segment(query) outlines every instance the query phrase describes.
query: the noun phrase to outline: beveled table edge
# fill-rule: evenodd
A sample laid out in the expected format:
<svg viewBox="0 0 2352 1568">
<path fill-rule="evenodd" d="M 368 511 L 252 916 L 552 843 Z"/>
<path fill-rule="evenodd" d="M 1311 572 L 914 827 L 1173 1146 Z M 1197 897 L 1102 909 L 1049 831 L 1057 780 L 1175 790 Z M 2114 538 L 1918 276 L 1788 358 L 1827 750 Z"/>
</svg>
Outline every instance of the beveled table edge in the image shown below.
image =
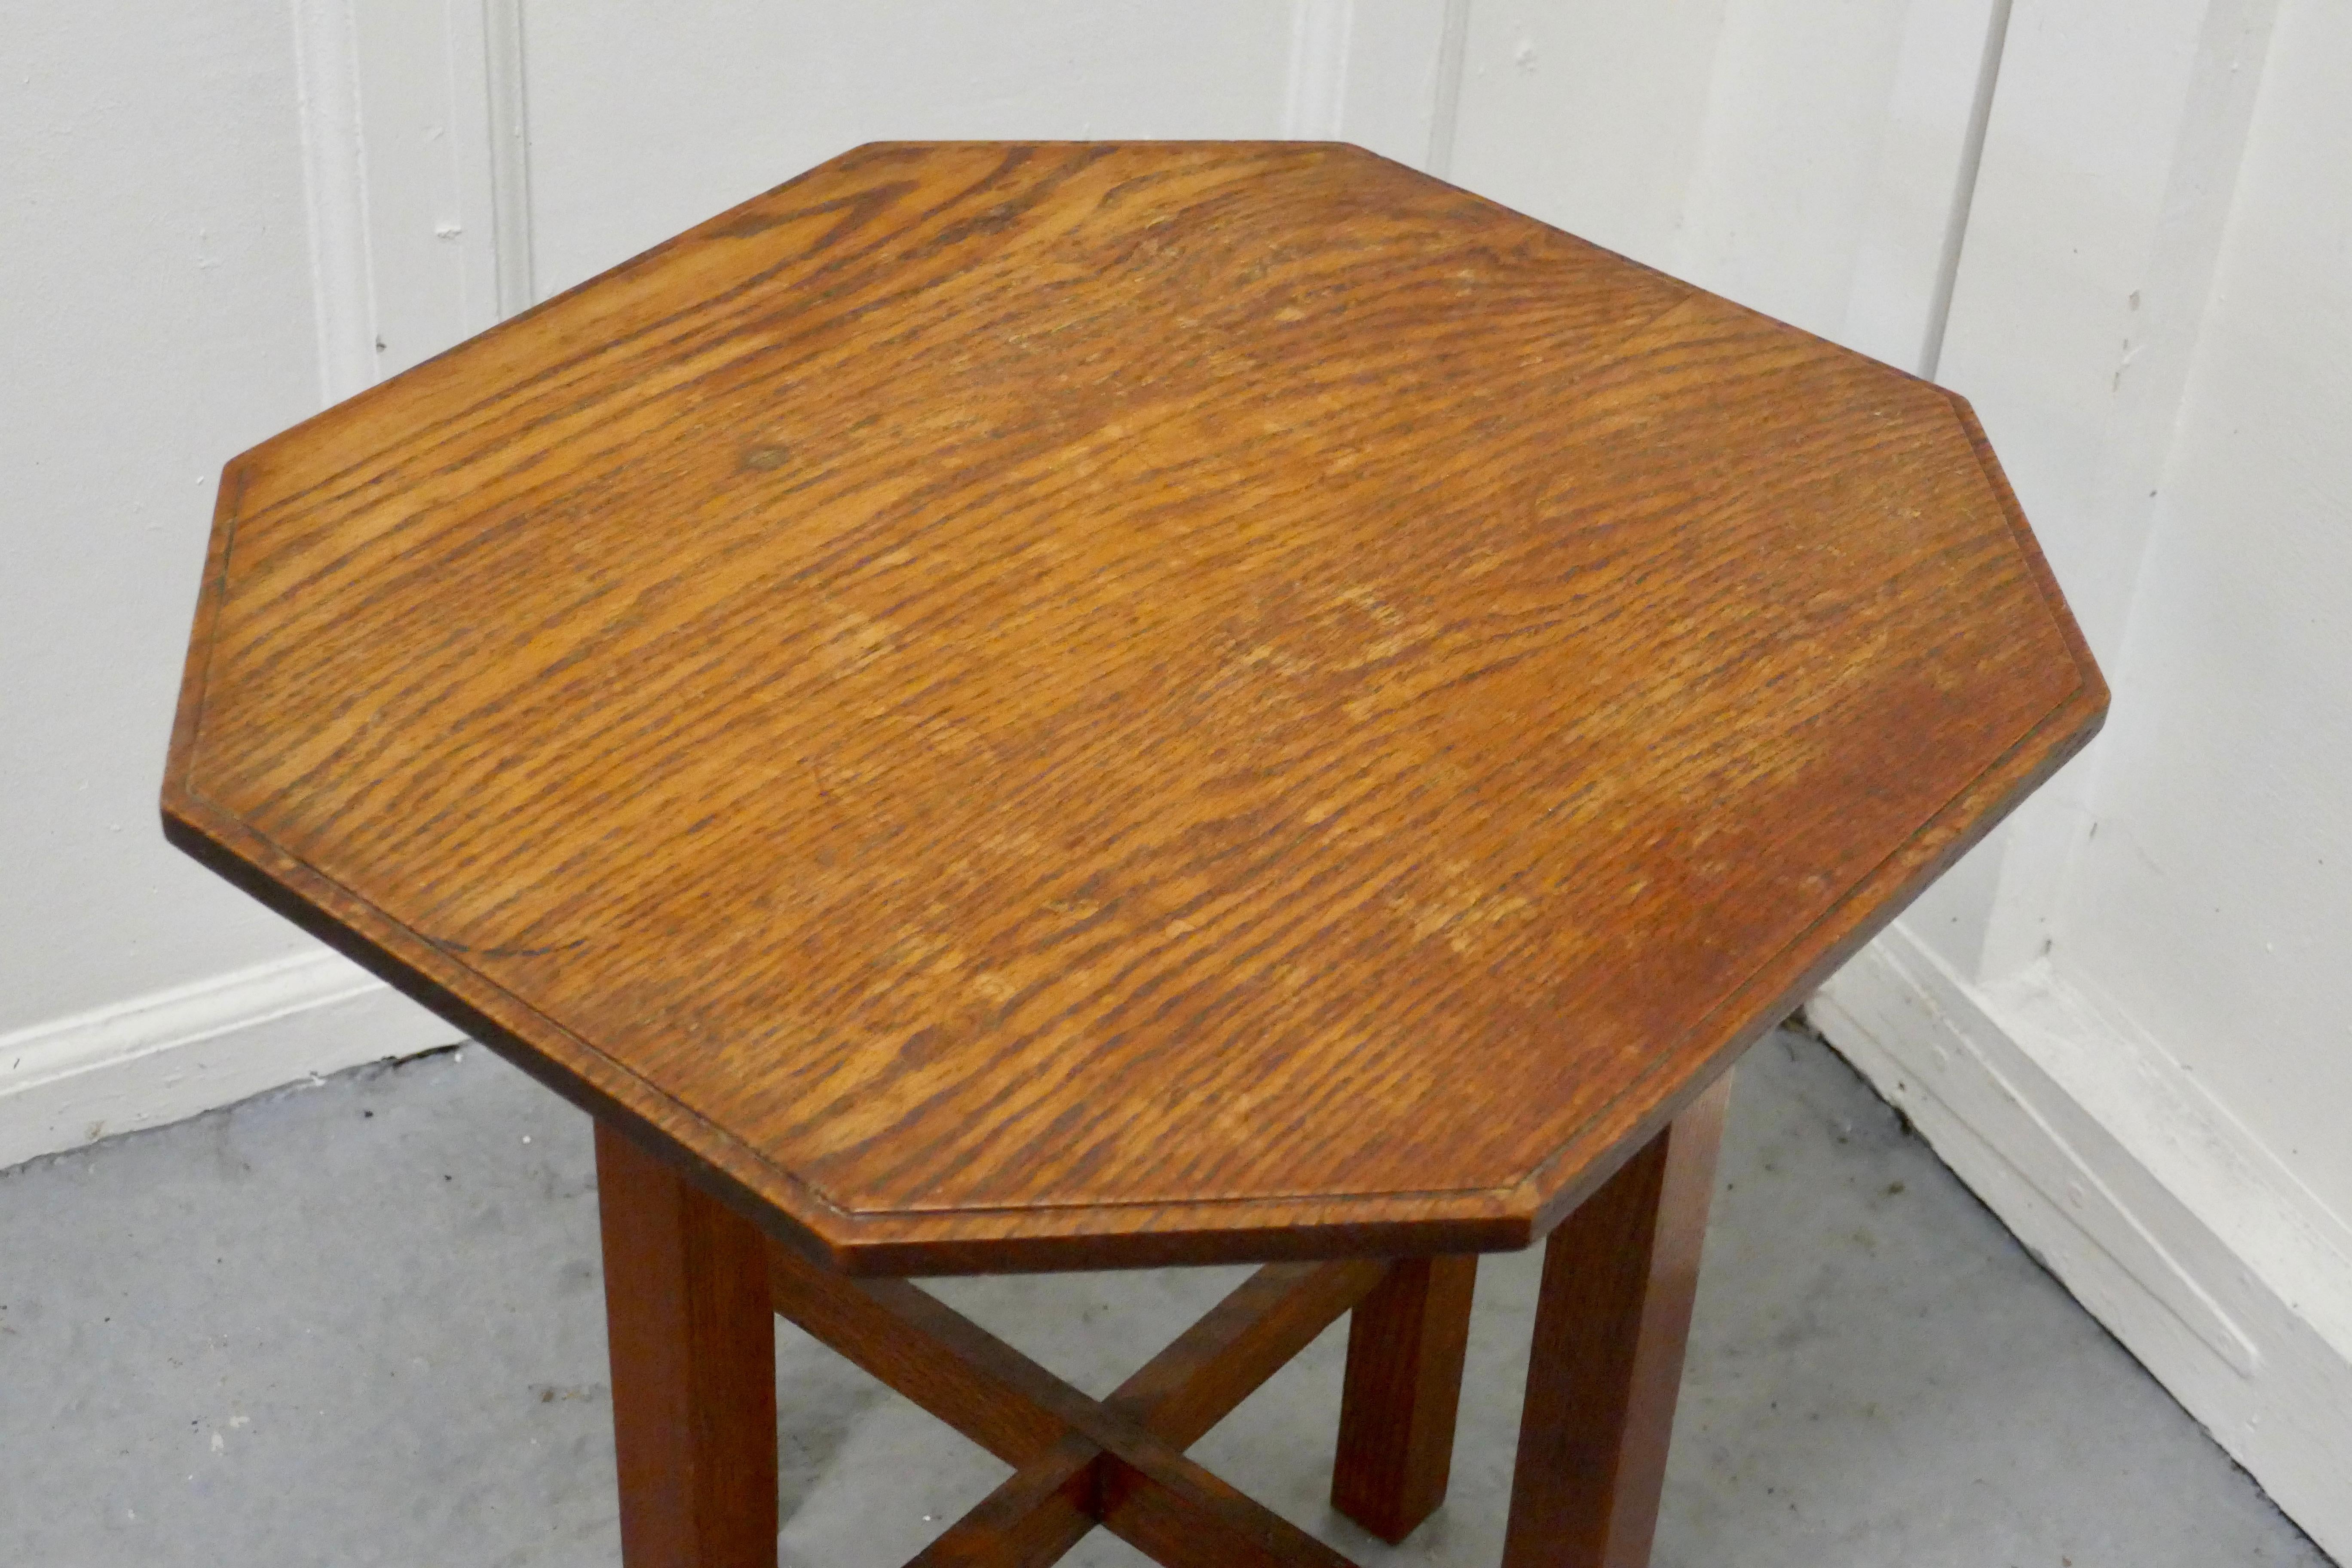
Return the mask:
<svg viewBox="0 0 2352 1568">
<path fill-rule="evenodd" d="M 1444 1192 L 1111 1203 L 883 1213 L 849 1211 L 756 1150 L 196 794 L 189 776 L 203 710 L 209 654 L 248 452 L 225 467 L 159 804 L 167 841 L 593 1115 L 627 1129 L 783 1241 L 851 1275 L 900 1275 L 1039 1271 L 1515 1250 L 1540 1238 L 1798 1005 L 2096 733 L 2108 709 L 2108 690 L 1970 405 L 1940 387 L 1969 438 L 2045 606 L 2074 656 L 2080 679 L 2068 693 L 1832 906 L 1515 1184 Z M 1630 1121 L 1609 1115 L 1670 1071 L 1679 1079 Z"/>
</svg>

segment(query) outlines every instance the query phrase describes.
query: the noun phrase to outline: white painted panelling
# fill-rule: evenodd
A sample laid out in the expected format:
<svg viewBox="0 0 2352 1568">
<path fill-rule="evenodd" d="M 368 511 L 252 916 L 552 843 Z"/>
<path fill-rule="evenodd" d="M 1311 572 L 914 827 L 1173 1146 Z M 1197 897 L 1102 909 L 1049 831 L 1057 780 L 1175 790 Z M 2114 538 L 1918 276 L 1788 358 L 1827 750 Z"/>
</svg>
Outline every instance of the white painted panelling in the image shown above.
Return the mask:
<svg viewBox="0 0 2352 1568">
<path fill-rule="evenodd" d="M 2108 734 L 1927 895 L 1821 998 L 1816 1016 L 2004 1218 L 2324 1546 L 2352 1546 L 2351 1142 L 2342 1131 L 2352 1091 L 2352 967 L 2340 960 L 2352 919 L 2352 554 L 2340 522 L 2352 476 L 2338 433 L 2352 425 L 2344 343 L 2352 340 L 2352 118 L 2340 108 L 2352 37 L 2340 5 L 2286 0 L 2302 30 L 2269 47 L 2276 0 L 2014 0 L 1955 279 L 1939 374 L 1975 403 L 2117 695 Z"/>
<path fill-rule="evenodd" d="M 1949 0 L 1919 0 L 1911 5 L 1875 0 L 1727 0 L 1710 62 L 1700 137 L 1670 268 L 1695 282 L 1824 336 L 1835 337 L 1848 317 L 1848 300 L 1869 208 L 1883 175 L 1917 173 L 1932 182 L 1918 194 L 1933 206 L 1949 191 L 1953 170 L 1884 164 L 1881 153 L 1909 14 Z M 1919 85 L 1948 95 L 1918 105 L 1922 112 L 1939 111 L 1958 141 L 1972 95 L 1973 79 L 1928 78 Z M 1932 285 L 1932 269 L 1921 268 L 1905 292 L 1924 295 Z"/>
<path fill-rule="evenodd" d="M 495 237 L 489 34 L 481 0 L 446 0 L 425 5 L 409 0 L 351 0 L 354 9 L 369 258 L 374 311 L 373 345 L 378 376 L 394 374 L 495 323 L 499 317 Z"/>
<path fill-rule="evenodd" d="M 1723 26 L 1724 0 L 1683 0 L 1638 5 L 1600 0 L 1475 0 L 1467 8 L 1458 116 L 1453 135 L 1449 179 L 1653 266 L 1670 266 L 1682 227 L 1688 189 L 1704 139 L 1716 42 Z"/>
<path fill-rule="evenodd" d="M 356 16 L 352 0 L 294 0 L 292 10 L 305 182 L 310 204 L 308 228 L 313 271 L 311 294 L 316 334 L 321 404 L 339 403 L 377 380 L 376 315 L 368 211 L 367 164 L 362 143 Z"/>
<path fill-rule="evenodd" d="M 1612 0 L 1481 0 L 1466 8 L 1465 69 L 1450 152 L 1451 178 L 1593 240 L 1799 325 L 1916 370 L 1929 335 L 1966 169 L 1995 0 L 1696 0 L 1637 7 Z"/>
<path fill-rule="evenodd" d="M 1440 20 L 1440 38 L 1435 68 L 1435 83 L 1425 165 L 1429 173 L 1452 179 L 1456 135 L 1459 128 L 1472 0 L 1445 0 Z"/>
<path fill-rule="evenodd" d="M 502 319 L 527 308 L 535 299 L 530 187 L 526 45 L 520 0 L 479 0 L 483 56 L 483 96 L 488 121 L 488 159 L 496 303 Z M 447 0 L 452 6 L 469 5 L 473 0 Z M 453 27 L 461 47 L 465 31 Z"/>
<path fill-rule="evenodd" d="M 283 923 L 163 845 L 156 821 L 161 767 L 222 461 L 373 379 L 374 291 L 356 15 L 333 0 L 182 7 L 48 7 L 11 16 L 9 90 L 0 94 L 0 306 L 8 312 L 7 376 L 0 377 L 0 463 L 11 493 L 0 537 L 0 1144 L 9 1160 L 79 1139 L 89 1124 L 135 1125 L 207 1107 L 444 1026 L 376 985 L 304 1012 L 237 978 L 289 963 L 301 973 L 350 973 Z M 179 1049 L 185 1018 L 142 1001 L 162 993 L 186 999 L 219 1025 L 207 1045 Z M 251 1037 L 220 1009 L 263 1006 Z"/>
<path fill-rule="evenodd" d="M 2318 0 L 2285 0 L 2262 88 L 2116 668 L 2116 707 L 2089 802 L 2096 834 L 2085 837 L 2054 920 L 2055 954 L 2122 1004 L 2341 1216 L 2352 1219 L 2352 8 Z"/>
<path fill-rule="evenodd" d="M 15 7 L 9 11 L 0 121 L 0 303 L 6 322 L 0 385 L 0 1034 L 286 955 L 301 942 L 293 931 L 163 844 L 155 797 L 221 461 L 319 406 L 320 379 L 293 33 L 286 4 Z"/>
<path fill-rule="evenodd" d="M 1858 205 L 1855 250 L 1839 341 L 1930 379 L 1935 376 L 1978 174 L 2011 0 L 1940 0 L 1906 6 L 1876 148 L 1876 166 Z M 1921 278 L 1934 280 L 1923 293 Z"/>
<path fill-rule="evenodd" d="M 1299 140 L 1333 140 L 1340 137 L 1348 88 L 1350 35 L 1355 6 L 1352 0 L 1293 0 L 1293 32 L 1282 121 L 1282 135 Z"/>
<path fill-rule="evenodd" d="M 2263 43 L 2277 0 L 2015 0 L 1940 366 L 1942 380 L 1972 399 L 2095 652 L 2114 658 L 2198 330 L 2264 58 Z"/>
<path fill-rule="evenodd" d="M 301 112 L 323 402 L 337 402 L 495 323 L 500 318 L 498 198 L 501 145 L 494 139 L 494 110 L 511 89 L 510 36 L 497 26 L 502 0 L 293 0 L 301 90 Z M 527 237 L 527 228 L 509 220 L 505 228 Z"/>
<path fill-rule="evenodd" d="M 1353 0 L 1348 31 L 1344 99 L 1337 135 L 1401 163 L 1441 173 L 1432 160 L 1439 109 L 1446 95 L 1445 40 L 1450 11 L 1461 12 L 1467 0 Z"/>
<path fill-rule="evenodd" d="M 2122 676 L 2120 637 L 2141 566 L 2263 68 L 2275 0 L 2015 0 L 1938 375 L 1973 401 L 2084 633 L 2113 682 Z M 2095 817 L 2090 798 L 2104 744 L 2065 769 L 1906 917 L 1964 975 L 1991 981 L 2036 961 L 2053 942 L 2062 885 Z"/>
<path fill-rule="evenodd" d="M 374 1060 L 419 1053 L 459 1041 L 457 1031 L 403 1000 L 382 983 L 335 954 L 317 950 L 0 1037 L 0 1169 L 103 1137 L 180 1120 L 278 1087 Z"/>
<path fill-rule="evenodd" d="M 435 121 L 442 133 L 432 145 L 446 145 L 447 173 L 443 199 L 458 234 L 444 235 L 436 217 L 432 251 L 436 271 L 446 266 L 454 270 L 457 327 L 468 337 L 512 313 L 503 296 L 499 245 L 509 227 L 500 209 L 502 170 L 499 140 L 501 119 L 499 89 L 519 70 L 520 58 L 507 49 L 497 26 L 498 0 L 441 0 L 441 58 L 446 113 Z M 512 144 L 521 146 L 520 126 L 515 125 Z"/>
<path fill-rule="evenodd" d="M 1844 970 L 1809 1005 L 1809 1016 L 1891 1101 L 1906 1110 L 1947 1162 L 2327 1552 L 2352 1551 L 2352 1237 L 2254 1136 L 2141 1034 L 2045 963 L 1989 991 L 1970 984 L 1897 926 Z"/>
<path fill-rule="evenodd" d="M 699 0 L 530 0 L 524 5 L 534 258 L 541 294 L 568 286 L 861 142 L 878 139 L 1274 137 L 1281 133 L 1292 80 L 1297 10 L 1263 0 L 1191 0 L 1181 5 L 1066 0 L 961 5 L 881 0 L 849 6 L 816 0 L 745 6 Z"/>
</svg>

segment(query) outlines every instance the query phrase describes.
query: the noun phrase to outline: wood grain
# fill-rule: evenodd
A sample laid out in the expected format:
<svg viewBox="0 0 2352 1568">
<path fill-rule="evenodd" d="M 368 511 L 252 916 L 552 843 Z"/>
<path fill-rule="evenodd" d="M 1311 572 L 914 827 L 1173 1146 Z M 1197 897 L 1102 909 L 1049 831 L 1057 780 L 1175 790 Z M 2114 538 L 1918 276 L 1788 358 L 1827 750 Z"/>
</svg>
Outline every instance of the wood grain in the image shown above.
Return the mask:
<svg viewBox="0 0 2352 1568">
<path fill-rule="evenodd" d="M 1074 1429 L 1070 1412 L 1084 1395 L 914 1285 L 902 1279 L 856 1279 L 838 1274 L 787 1247 L 769 1248 L 770 1288 L 775 1310 L 856 1365 L 1008 1464 L 1020 1467 L 1044 1456 Z"/>
<path fill-rule="evenodd" d="M 908 1568 L 1041 1568 L 1060 1560 L 1100 1522 L 1096 1513 L 1100 1448 L 1075 1434 L 1062 1440 L 1054 1450 L 1023 1467 L 961 1517 L 908 1564 Z"/>
<path fill-rule="evenodd" d="M 228 467 L 164 789 L 172 839 L 635 1135 L 664 1141 L 783 1234 L 851 1270 L 888 1273 L 1495 1249 L 1533 1240 L 2096 728 L 2106 695 L 1988 454 L 1950 395 L 1394 164 L 1329 144 L 877 145 L 849 153 L 242 456 Z"/>
<path fill-rule="evenodd" d="M 596 1149 L 622 1542 L 627 1568 L 772 1568 L 779 1521 L 772 1317 L 766 1283 L 766 1242 L 756 1228 L 696 1187 L 667 1162 L 600 1123 Z"/>
<path fill-rule="evenodd" d="M 1187 1448 L 1387 1277 L 1391 1267 L 1373 1258 L 1310 1265 L 1270 1265 L 1259 1270 L 1130 1377 L 1105 1403 L 1105 1408 L 1131 1419 L 1176 1449 Z M 1099 1448 L 1080 1437 L 1066 1437 L 1043 1458 L 1028 1462 L 942 1535 L 917 1563 L 1030 1564 L 1054 1562 L 1096 1527 Z"/>
<path fill-rule="evenodd" d="M 1394 1268 L 1381 1259 L 1359 1258 L 1318 1265 L 1272 1265 L 1263 1268 L 1123 1383 L 1106 1402 L 1108 1407 L 1142 1424 L 1158 1437 L 1180 1448 L 1190 1447 L 1317 1338 L 1331 1322 L 1377 1291 Z"/>
<path fill-rule="evenodd" d="M 1348 1560 L 1182 1456 L 1190 1442 L 1376 1282 L 1385 1267 L 1375 1260 L 1342 1261 L 1254 1280 L 1108 1401 L 1097 1403 L 909 1282 L 845 1277 L 782 1245 L 769 1247 L 770 1283 L 777 1310 L 836 1351 L 1021 1470 L 919 1561 L 1020 1563 L 1049 1562 L 1082 1536 L 1078 1509 L 1171 1568 L 1351 1568 Z"/>
<path fill-rule="evenodd" d="M 1505 1545 L 1504 1568 L 1643 1568 L 1649 1563 L 1731 1079 L 1727 1074 L 1574 1211 L 1547 1242 Z"/>
<path fill-rule="evenodd" d="M 1400 1260 L 1351 1315 L 1331 1499 L 1333 1507 L 1391 1544 L 1401 1542 L 1443 1502 L 1448 1485 L 1477 1261 L 1473 1256 Z"/>
</svg>

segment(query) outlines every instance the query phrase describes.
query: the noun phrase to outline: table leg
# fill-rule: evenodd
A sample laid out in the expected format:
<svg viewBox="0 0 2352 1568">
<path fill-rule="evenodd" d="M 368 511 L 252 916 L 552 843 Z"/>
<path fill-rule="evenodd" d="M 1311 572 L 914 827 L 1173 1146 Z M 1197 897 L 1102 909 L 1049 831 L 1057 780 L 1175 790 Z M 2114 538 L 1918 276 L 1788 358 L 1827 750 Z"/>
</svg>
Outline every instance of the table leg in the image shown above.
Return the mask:
<svg viewBox="0 0 2352 1568">
<path fill-rule="evenodd" d="M 1730 1078 L 1728 1073 L 1560 1224 L 1547 1245 L 1504 1557 L 1505 1568 L 1642 1568 L 1649 1561 Z"/>
<path fill-rule="evenodd" d="M 1399 1259 L 1351 1315 L 1331 1500 L 1334 1507 L 1384 1541 L 1398 1543 L 1442 1503 L 1447 1488 L 1477 1259 L 1474 1255 Z"/>
<path fill-rule="evenodd" d="M 770 1568 L 776 1563 L 778 1516 L 773 1337 L 765 1239 L 759 1230 L 627 1136 L 600 1122 L 596 1143 L 624 1562 L 630 1568 Z"/>
</svg>

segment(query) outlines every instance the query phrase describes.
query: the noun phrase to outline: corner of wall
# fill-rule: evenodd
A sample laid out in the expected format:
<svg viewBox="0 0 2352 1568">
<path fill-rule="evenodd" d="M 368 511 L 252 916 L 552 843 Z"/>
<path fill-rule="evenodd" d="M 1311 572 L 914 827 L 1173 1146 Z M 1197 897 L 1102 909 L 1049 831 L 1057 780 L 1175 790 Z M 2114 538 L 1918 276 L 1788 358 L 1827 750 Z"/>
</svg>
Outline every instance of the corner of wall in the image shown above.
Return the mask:
<svg viewBox="0 0 2352 1568">
<path fill-rule="evenodd" d="M 1807 1012 L 1832 1044 L 1915 1124 L 1942 1158 L 2326 1552 L 2352 1555 L 2352 1237 L 2151 1042 L 2046 960 L 1991 988 L 1965 981 L 1899 922 L 1822 987 Z"/>
<path fill-rule="evenodd" d="M 375 1060 L 415 1055 L 458 1042 L 457 1031 L 337 955 L 320 949 L 0 1037 L 0 1170 L 112 1135 L 168 1123 L 285 1086 Z"/>
</svg>

